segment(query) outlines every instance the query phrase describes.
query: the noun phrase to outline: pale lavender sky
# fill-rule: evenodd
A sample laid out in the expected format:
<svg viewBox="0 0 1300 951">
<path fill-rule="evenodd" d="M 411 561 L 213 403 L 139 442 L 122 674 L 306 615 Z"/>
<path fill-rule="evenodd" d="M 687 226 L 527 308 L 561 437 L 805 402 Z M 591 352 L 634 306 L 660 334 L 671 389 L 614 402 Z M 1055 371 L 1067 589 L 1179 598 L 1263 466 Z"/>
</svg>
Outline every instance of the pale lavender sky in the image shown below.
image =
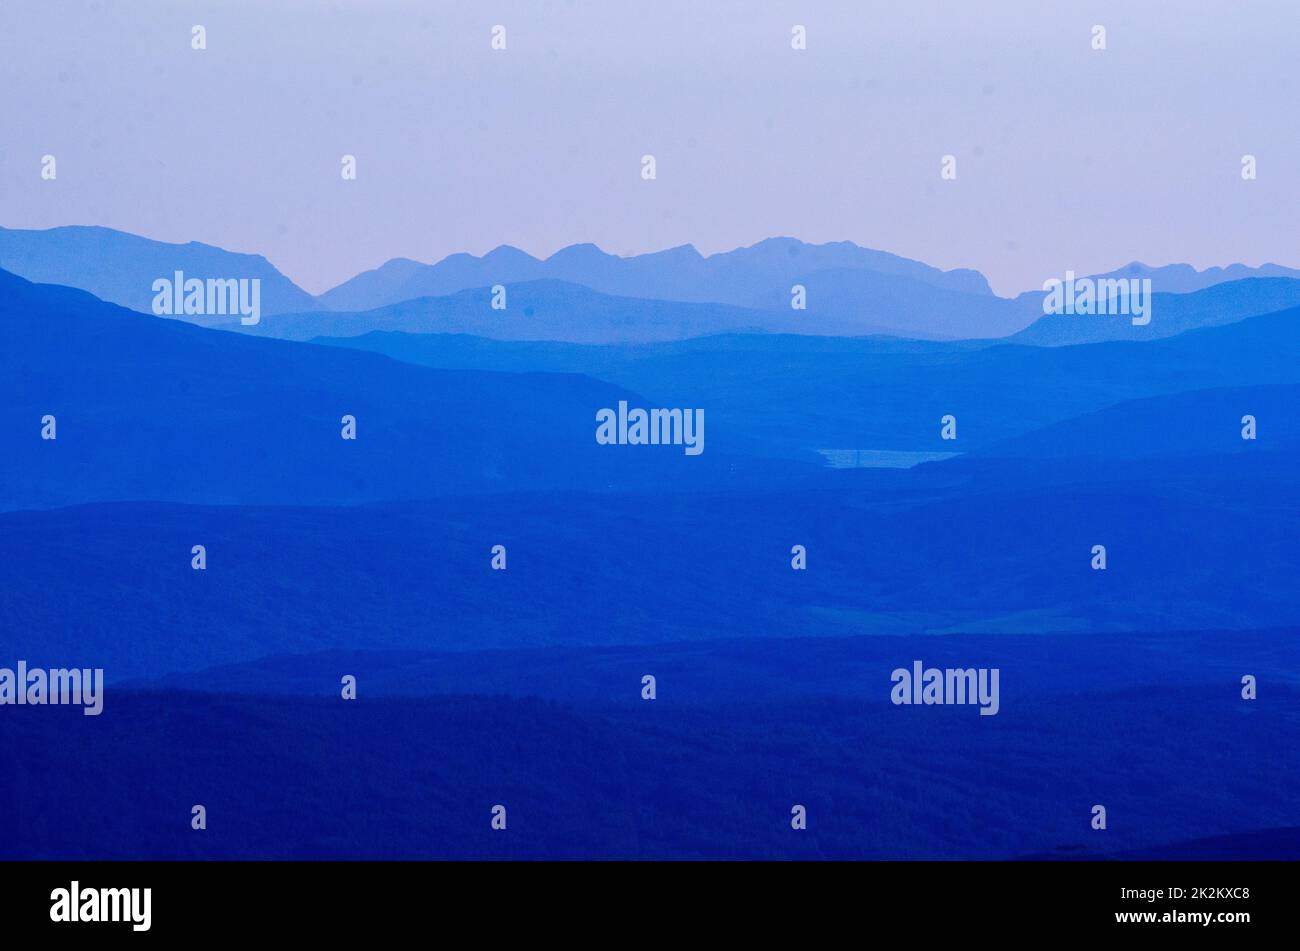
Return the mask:
<svg viewBox="0 0 1300 951">
<path fill-rule="evenodd" d="M 1296 67 L 1300 6 L 1295 0 L 985 0 L 681 0 L 262 2 L 2 0 L 0 15 L 0 226 L 31 228 L 94 223 L 169 241 L 199 241 L 262 254 L 309 291 L 318 292 L 397 255 L 430 262 L 455 251 L 482 253 L 504 242 L 541 256 L 580 241 L 623 255 L 691 243 L 706 254 L 785 234 L 816 242 L 847 239 L 945 267 L 978 267 L 1000 294 L 1016 293 L 1063 271 L 1100 272 L 1137 258 L 1153 264 L 1300 263 L 1300 71 Z M 940 181 L 940 157 L 957 155 L 958 181 Z M 340 179 L 340 156 L 357 155 L 358 180 Z M 41 155 L 57 156 L 58 180 L 40 180 Z M 1258 156 L 1258 181 L 1241 181 L 1244 153 Z M 808 50 L 790 49 L 791 25 L 807 26 Z M 644 152 L 657 156 L 658 180 L 639 177 Z M 506 25 L 508 50 L 490 50 L 490 29 Z M 207 50 L 190 50 L 191 25 L 207 28 Z M 1107 27 L 1107 51 L 1090 49 L 1092 25 Z"/>
</svg>

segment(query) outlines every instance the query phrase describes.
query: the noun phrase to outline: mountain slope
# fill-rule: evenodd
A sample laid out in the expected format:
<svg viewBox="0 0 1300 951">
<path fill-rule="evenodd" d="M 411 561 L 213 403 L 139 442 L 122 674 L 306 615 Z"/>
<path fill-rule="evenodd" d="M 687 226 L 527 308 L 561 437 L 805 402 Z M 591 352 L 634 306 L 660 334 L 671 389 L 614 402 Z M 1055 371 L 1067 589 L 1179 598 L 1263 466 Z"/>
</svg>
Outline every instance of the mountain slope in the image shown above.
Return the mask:
<svg viewBox="0 0 1300 951">
<path fill-rule="evenodd" d="M 260 279 L 261 314 L 318 309 L 321 305 L 259 255 L 237 253 L 196 242 L 169 244 L 102 227 L 69 226 L 42 230 L 0 229 L 0 268 L 36 283 L 60 284 L 85 290 L 102 299 L 142 313 L 152 313 L 153 283 L 158 278 L 173 280 L 175 271 L 182 271 L 186 279 Z"/>
<path fill-rule="evenodd" d="M 647 406 L 627 390 L 576 375 L 441 371 L 408 365 L 374 354 L 219 332 L 127 311 L 70 288 L 32 284 L 0 271 L 0 321 L 7 343 L 0 353 L 0 453 L 8 463 L 0 472 L 0 507 L 48 506 L 100 500 L 151 499 L 221 503 L 343 503 L 519 488 L 603 487 L 730 478 L 729 434 L 706 427 L 703 455 L 687 457 L 682 446 L 598 446 L 595 413 L 624 399 Z M 357 440 L 341 439 L 342 416 L 356 417 Z M 41 439 L 42 418 L 56 416 L 57 440 Z"/>
<path fill-rule="evenodd" d="M 1024 326 L 1023 312 L 1004 299 L 950 291 L 905 278 L 844 270 L 818 272 L 801 278 L 807 290 L 807 310 L 792 310 L 788 287 L 760 296 L 755 307 L 613 296 L 577 284 L 547 279 L 505 285 L 505 309 L 494 309 L 492 288 L 475 288 L 440 297 L 422 297 L 360 313 L 334 311 L 275 315 L 250 328 L 232 319 L 222 324 L 230 329 L 289 339 L 356 336 L 373 331 L 467 334 L 502 340 L 606 344 L 662 342 L 733 332 L 767 332 L 833 336 L 894 335 L 912 339 L 998 337 Z"/>
<path fill-rule="evenodd" d="M 806 312 L 797 312 L 792 324 L 806 329 L 798 332 L 853 336 L 871 333 L 923 339 L 982 339 L 1003 337 L 1024 329 L 1031 318 L 1014 302 L 988 294 L 975 294 L 954 290 L 910 278 L 843 268 L 827 268 L 800 273 L 790 278 L 805 289 Z M 778 312 L 791 310 L 791 284 L 774 284 L 769 280 L 764 291 L 751 297 L 754 304 Z"/>
<path fill-rule="evenodd" d="M 1300 451 L 1300 384 L 1202 389 L 1165 394 L 1123 402 L 999 442 L 980 451 L 977 455 L 1114 461 L 1146 459 L 1156 456 L 1288 452 Z M 1255 439 L 1242 439 L 1244 416 L 1255 418 Z"/>
<path fill-rule="evenodd" d="M 11 622 L 0 635 L 8 655 L 39 664 L 74 657 L 112 668 L 114 677 L 143 676 L 322 650 L 455 650 L 901 633 L 1034 633 L 1286 627 L 1300 621 L 1300 590 L 1291 582 L 1300 566 L 1295 488 L 1276 473 L 1300 457 L 1296 452 L 1225 455 L 1187 469 L 1194 479 L 1181 481 L 1159 466 L 1072 466 L 1071 481 L 1045 481 L 1030 467 L 971 458 L 917 468 L 904 480 L 876 480 L 873 473 L 835 472 L 779 489 L 753 489 L 747 473 L 721 491 L 684 492 L 666 475 L 658 492 L 532 491 L 336 507 L 192 505 L 127 502 L 0 514 L 0 609 Z M 1101 542 L 1109 551 L 1108 571 L 1090 570 L 1091 547 Z M 807 546 L 808 571 L 790 570 L 793 544 Z M 191 570 L 191 546 L 206 545 L 207 570 Z M 507 547 L 508 571 L 491 570 L 491 548 Z"/>
<path fill-rule="evenodd" d="M 488 286 L 461 291 L 444 297 L 421 297 L 363 313 L 325 312 L 273 315 L 255 326 L 243 327 L 233 320 L 225 322 L 227 329 L 294 340 L 307 340 L 318 336 L 351 337 L 378 330 L 418 333 L 465 333 L 501 340 L 556 341 L 578 343 L 615 343 L 676 340 L 731 330 L 765 331 L 791 328 L 798 323 L 785 315 L 725 305 L 617 297 L 600 293 L 583 286 L 549 279 L 508 285 L 503 309 L 492 308 L 493 293 Z"/>
<path fill-rule="evenodd" d="M 1255 278 L 1219 284 L 1187 294 L 1162 293 L 1154 284 L 1150 324 L 1134 325 L 1129 315 L 1074 315 L 1042 314 L 1042 293 L 1021 295 L 1016 301 L 1037 316 L 1032 324 L 1008 338 L 1011 342 L 1042 346 L 1062 346 L 1112 340 L 1149 340 L 1172 336 L 1197 328 L 1216 326 L 1251 316 L 1275 312 L 1300 305 L 1300 280 L 1285 278 Z"/>
<path fill-rule="evenodd" d="M 971 451 L 1038 428 L 1128 400 L 1198 389 L 1300 383 L 1300 308 L 1146 342 L 1113 342 L 1054 347 L 982 342 L 939 343 L 880 338 L 729 335 L 639 346 L 579 346 L 545 342 L 506 343 L 462 336 L 383 334 L 320 341 L 333 345 L 374 350 L 399 359 L 436 367 L 580 372 L 655 398 L 680 396 L 708 409 L 721 428 L 742 432 L 770 453 L 794 455 L 824 449 Z M 957 443 L 941 441 L 939 419 L 951 413 L 959 419 Z"/>
</svg>

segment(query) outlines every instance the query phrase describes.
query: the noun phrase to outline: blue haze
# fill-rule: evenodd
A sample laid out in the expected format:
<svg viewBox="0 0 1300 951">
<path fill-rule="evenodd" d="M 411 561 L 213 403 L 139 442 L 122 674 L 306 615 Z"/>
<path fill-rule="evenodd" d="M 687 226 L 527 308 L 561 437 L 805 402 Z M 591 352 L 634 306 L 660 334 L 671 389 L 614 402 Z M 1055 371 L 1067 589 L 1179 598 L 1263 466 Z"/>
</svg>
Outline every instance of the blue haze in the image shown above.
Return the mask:
<svg viewBox="0 0 1300 951">
<path fill-rule="evenodd" d="M 133 313 L 78 291 L 0 274 L 0 311 L 8 344 L 0 355 L 0 662 L 105 667 L 110 684 L 101 718 L 53 707 L 0 708 L 0 742 L 14 764 L 0 780 L 0 849 L 5 857 L 936 858 L 1295 856 L 1298 626 L 1299 343 L 1286 279 L 1249 279 L 1166 299 L 1191 329 L 1158 339 L 1063 345 L 750 334 L 606 345 L 373 332 L 315 343 L 252 336 Z M 593 411 L 616 401 L 707 409 L 707 451 L 695 459 L 672 447 L 597 446 Z M 1002 669 L 1002 712 L 986 719 L 968 707 L 893 707 L 888 673 L 913 662 Z M 960 453 L 908 469 L 834 469 L 818 449 Z M 1087 826 L 1092 803 L 1106 802 L 1113 825 L 1104 835 Z M 510 833 L 490 833 L 487 808 L 509 804 Z M 789 830 L 789 807 L 809 806 L 808 835 Z M 188 829 L 191 803 L 209 806 L 209 831 Z M 342 413 L 358 416 L 358 442 L 338 438 Z M 338 699 L 341 675 L 358 676 L 359 700 Z M 957 443 L 938 438 L 942 414 L 958 416 Z M 659 700 L 639 699 L 641 674 L 657 675 Z M 1244 673 L 1260 678 L 1258 701 L 1238 698 Z M 1089 569 L 1091 545 L 1108 545 L 1107 571 Z M 508 571 L 489 569 L 491 545 L 508 547 Z M 809 570 L 790 570 L 791 545 L 807 546 Z M 58 440 L 38 438 L 43 414 L 58 416 Z M 1240 439 L 1240 416 L 1257 416 L 1259 439 Z M 207 546 L 207 570 L 190 569 L 191 545 Z"/>
</svg>

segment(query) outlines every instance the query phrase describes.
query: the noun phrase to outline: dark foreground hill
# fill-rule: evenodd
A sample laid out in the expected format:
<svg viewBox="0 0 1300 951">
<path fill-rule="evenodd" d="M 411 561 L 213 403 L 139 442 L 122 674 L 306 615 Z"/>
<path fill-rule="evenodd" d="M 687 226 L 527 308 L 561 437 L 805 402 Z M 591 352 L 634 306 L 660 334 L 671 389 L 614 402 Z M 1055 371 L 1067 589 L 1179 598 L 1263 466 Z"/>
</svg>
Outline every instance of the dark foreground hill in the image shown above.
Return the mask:
<svg viewBox="0 0 1300 951">
<path fill-rule="evenodd" d="M 42 230 L 0 229 L 0 268 L 37 283 L 56 284 L 83 289 L 104 300 L 144 313 L 152 313 L 153 283 L 159 279 L 173 280 L 177 270 L 187 278 L 210 279 L 259 279 L 262 314 L 320 309 L 322 305 L 282 274 L 261 255 L 238 253 L 193 241 L 183 244 L 162 242 L 103 227 L 69 226 Z"/>
<path fill-rule="evenodd" d="M 1077 854 L 1135 851 L 1160 858 L 1163 843 L 1297 826 L 1298 760 L 1277 753 L 1296 745 L 1295 688 L 1276 686 L 1252 704 L 1219 687 L 1198 686 L 1117 693 L 1070 692 L 980 717 L 974 707 L 897 707 L 872 700 L 751 701 L 689 708 L 650 701 L 622 708 L 497 697 L 320 699 L 122 691 L 111 694 L 99 718 L 61 707 L 11 709 L 0 721 L 0 742 L 9 763 L 0 790 L 0 858 L 191 859 L 487 858 L 842 859 L 1004 858 L 1069 849 Z M 1088 827 L 1093 804 L 1108 808 L 1106 832 Z M 507 808 L 506 830 L 489 828 L 494 805 Z M 807 830 L 791 829 L 791 809 L 806 807 Z M 191 809 L 206 808 L 207 829 L 191 829 Z M 1247 857 L 1236 843 L 1224 850 L 1233 858 Z M 1259 851 L 1272 854 L 1272 843 L 1257 837 Z"/>
</svg>

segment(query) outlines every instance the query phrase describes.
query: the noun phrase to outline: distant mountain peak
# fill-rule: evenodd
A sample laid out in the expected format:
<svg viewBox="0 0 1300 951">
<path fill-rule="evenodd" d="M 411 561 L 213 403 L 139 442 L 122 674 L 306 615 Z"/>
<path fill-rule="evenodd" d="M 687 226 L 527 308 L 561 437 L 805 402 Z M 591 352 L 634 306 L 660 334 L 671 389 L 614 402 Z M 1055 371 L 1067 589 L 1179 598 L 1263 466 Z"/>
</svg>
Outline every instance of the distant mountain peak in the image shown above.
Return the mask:
<svg viewBox="0 0 1300 951">
<path fill-rule="evenodd" d="M 887 252 L 863 248 L 849 240 L 812 244 L 788 235 L 777 235 L 747 246 L 705 255 L 692 243 L 626 256 L 612 254 L 589 242 L 569 245 L 542 259 L 505 244 L 480 257 L 464 253 L 448 255 L 434 265 L 359 275 L 322 295 L 321 301 L 336 311 L 366 312 L 413 299 L 446 297 L 468 289 L 552 279 L 620 298 L 724 305 L 767 311 L 775 309 L 787 318 L 792 284 L 816 281 L 820 293 L 808 308 L 857 333 L 886 331 L 917 336 L 952 336 L 959 327 L 982 336 L 1009 333 L 1025 325 L 1018 315 L 994 313 L 1003 302 L 994 296 L 982 274 L 969 269 L 944 270 Z M 965 297 L 978 297 L 977 316 L 965 317 Z M 909 315 L 910 302 L 926 304 Z"/>
<path fill-rule="evenodd" d="M 575 259 L 605 259 L 617 257 L 604 251 L 593 243 L 587 242 L 570 245 L 560 249 L 544 260 L 549 263 L 556 260 Z"/>
<path fill-rule="evenodd" d="M 682 257 L 694 259 L 703 259 L 703 257 L 693 244 L 688 243 L 671 247 L 662 251 L 636 256 L 637 257 Z"/>
<path fill-rule="evenodd" d="M 482 260 L 521 259 L 525 259 L 529 261 L 537 261 L 538 259 L 518 248 L 507 244 L 501 244 L 494 248 L 483 256 Z"/>
</svg>

